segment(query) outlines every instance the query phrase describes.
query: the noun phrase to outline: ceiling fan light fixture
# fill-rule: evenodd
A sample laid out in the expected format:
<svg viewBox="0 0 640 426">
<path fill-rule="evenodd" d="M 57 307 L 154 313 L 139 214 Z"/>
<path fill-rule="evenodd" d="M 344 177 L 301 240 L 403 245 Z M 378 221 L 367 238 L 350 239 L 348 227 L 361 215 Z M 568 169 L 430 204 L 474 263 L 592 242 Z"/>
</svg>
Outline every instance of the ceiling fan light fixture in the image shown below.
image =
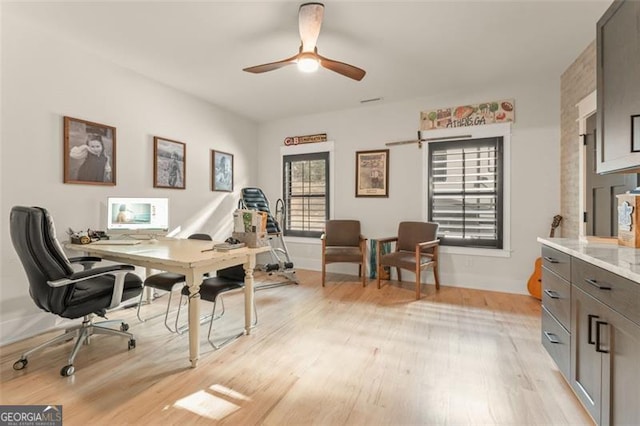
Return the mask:
<svg viewBox="0 0 640 426">
<path fill-rule="evenodd" d="M 319 66 L 319 62 L 317 58 L 311 54 L 307 55 L 301 54 L 297 61 L 297 66 L 300 71 L 308 73 L 314 72 L 318 70 Z"/>
<path fill-rule="evenodd" d="M 320 67 L 324 68 L 352 79 L 358 81 L 362 80 L 366 73 L 363 69 L 357 67 L 349 64 L 324 57 L 318 54 L 316 45 L 322 23 L 324 12 L 324 5 L 321 3 L 311 2 L 302 4 L 299 9 L 298 24 L 300 36 L 301 44 L 298 54 L 282 60 L 250 67 L 242 69 L 243 71 L 257 74 L 275 70 L 295 63 L 300 71 L 309 73 L 314 72 Z"/>
</svg>

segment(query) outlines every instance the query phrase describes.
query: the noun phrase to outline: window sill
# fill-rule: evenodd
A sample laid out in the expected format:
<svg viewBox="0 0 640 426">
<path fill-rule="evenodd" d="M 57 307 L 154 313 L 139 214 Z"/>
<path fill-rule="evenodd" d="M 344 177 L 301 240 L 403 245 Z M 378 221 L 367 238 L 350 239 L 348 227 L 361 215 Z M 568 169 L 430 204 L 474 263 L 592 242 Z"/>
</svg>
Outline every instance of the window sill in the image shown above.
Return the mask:
<svg viewBox="0 0 640 426">
<path fill-rule="evenodd" d="M 442 254 L 456 254 L 476 256 L 494 257 L 507 258 L 511 257 L 511 251 L 504 249 L 488 249 L 474 248 L 464 247 L 444 246 L 440 246 L 439 252 Z"/>
</svg>

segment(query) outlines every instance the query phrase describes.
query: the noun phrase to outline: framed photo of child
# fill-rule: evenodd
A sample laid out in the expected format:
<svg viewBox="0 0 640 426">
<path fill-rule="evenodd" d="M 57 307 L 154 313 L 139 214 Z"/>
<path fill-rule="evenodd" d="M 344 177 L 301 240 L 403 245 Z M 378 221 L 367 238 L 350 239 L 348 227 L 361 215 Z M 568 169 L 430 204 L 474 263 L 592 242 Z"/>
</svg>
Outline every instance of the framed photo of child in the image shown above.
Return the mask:
<svg viewBox="0 0 640 426">
<path fill-rule="evenodd" d="M 115 127 L 64 116 L 64 183 L 80 184 L 103 185 L 116 186 L 116 131 Z"/>
<path fill-rule="evenodd" d="M 234 167 L 233 156 L 232 154 L 214 150 L 212 150 L 212 191 L 218 191 L 233 192 L 233 171 Z"/>
<path fill-rule="evenodd" d="M 159 137 L 154 137 L 154 182 L 153 186 L 157 188 L 186 189 L 186 144 L 177 141 Z"/>
</svg>

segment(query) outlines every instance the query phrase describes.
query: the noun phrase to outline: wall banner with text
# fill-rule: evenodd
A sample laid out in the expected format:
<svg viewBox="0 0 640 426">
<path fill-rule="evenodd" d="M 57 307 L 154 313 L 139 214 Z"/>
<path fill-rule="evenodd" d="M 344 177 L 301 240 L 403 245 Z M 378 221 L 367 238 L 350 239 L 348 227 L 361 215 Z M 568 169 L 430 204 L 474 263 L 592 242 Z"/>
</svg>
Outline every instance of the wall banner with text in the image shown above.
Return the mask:
<svg viewBox="0 0 640 426">
<path fill-rule="evenodd" d="M 318 134 L 301 136 L 290 137 L 286 137 L 284 141 L 284 145 L 288 146 L 301 144 L 310 143 L 327 142 L 327 133 L 322 134 Z"/>
<path fill-rule="evenodd" d="M 420 131 L 457 127 L 463 127 L 515 121 L 515 103 L 513 99 L 496 101 L 438 109 L 421 112 L 420 117 Z"/>
</svg>

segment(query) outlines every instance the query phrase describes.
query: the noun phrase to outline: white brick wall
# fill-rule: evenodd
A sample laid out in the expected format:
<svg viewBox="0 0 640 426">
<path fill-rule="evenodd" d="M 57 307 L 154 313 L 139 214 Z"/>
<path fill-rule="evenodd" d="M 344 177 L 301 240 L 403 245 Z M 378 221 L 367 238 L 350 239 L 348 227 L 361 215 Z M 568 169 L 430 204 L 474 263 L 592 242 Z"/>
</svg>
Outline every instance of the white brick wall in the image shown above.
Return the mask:
<svg viewBox="0 0 640 426">
<path fill-rule="evenodd" d="M 561 117 L 560 121 L 561 139 L 561 214 L 563 218 L 560 235 L 564 237 L 578 238 L 579 234 L 581 210 L 579 203 L 579 161 L 580 143 L 577 119 L 578 115 L 577 103 L 596 89 L 596 44 L 594 40 L 567 69 L 561 76 Z"/>
</svg>

